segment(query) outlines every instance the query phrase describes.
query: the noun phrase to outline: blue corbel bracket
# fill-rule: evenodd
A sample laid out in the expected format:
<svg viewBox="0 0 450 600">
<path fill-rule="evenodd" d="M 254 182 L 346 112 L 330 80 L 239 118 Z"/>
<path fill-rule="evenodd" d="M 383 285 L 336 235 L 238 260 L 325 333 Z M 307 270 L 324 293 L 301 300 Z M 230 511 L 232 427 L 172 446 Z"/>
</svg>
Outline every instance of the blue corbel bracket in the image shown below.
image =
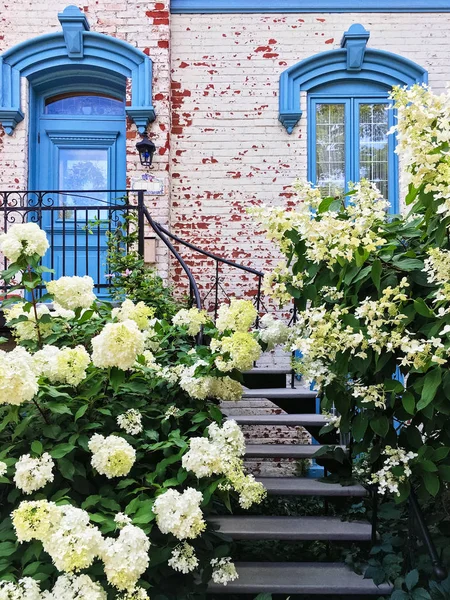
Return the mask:
<svg viewBox="0 0 450 600">
<path fill-rule="evenodd" d="M 300 120 L 302 116 L 303 111 L 294 111 L 286 110 L 282 111 L 280 110 L 279 116 L 279 120 L 285 128 L 288 134 L 292 133 L 295 126 Z"/>
<path fill-rule="evenodd" d="M 126 107 L 126 114 L 133 120 L 137 127 L 140 134 L 145 134 L 148 124 L 156 119 L 156 115 L 153 106 L 143 107 L 132 107 Z"/>
<path fill-rule="evenodd" d="M 12 108 L 10 109 L 0 108 L 0 121 L 6 134 L 12 135 L 16 126 L 20 122 L 24 119 L 24 115 L 22 111 L 18 108 L 16 109 Z"/>
<path fill-rule="evenodd" d="M 58 14 L 58 18 L 61 24 L 67 49 L 68 57 L 72 59 L 82 59 L 84 55 L 83 40 L 83 32 L 91 30 L 86 17 L 76 6 L 71 5 L 66 7 L 63 12 Z"/>
<path fill-rule="evenodd" d="M 341 43 L 341 47 L 347 49 L 347 71 L 352 72 L 360 72 L 362 68 L 365 53 L 368 40 L 369 40 L 370 34 L 361 24 L 354 24 L 344 34 Z"/>
</svg>

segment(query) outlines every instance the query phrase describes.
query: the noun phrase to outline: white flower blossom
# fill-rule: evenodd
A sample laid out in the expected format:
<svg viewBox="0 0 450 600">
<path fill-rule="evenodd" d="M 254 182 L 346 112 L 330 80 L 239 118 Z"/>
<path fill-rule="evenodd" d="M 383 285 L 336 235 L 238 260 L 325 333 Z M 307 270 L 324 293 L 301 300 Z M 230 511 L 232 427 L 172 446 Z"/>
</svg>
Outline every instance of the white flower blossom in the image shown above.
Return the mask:
<svg viewBox="0 0 450 600">
<path fill-rule="evenodd" d="M 378 490 L 381 495 L 384 495 L 388 492 L 400 496 L 399 484 L 406 482 L 412 473 L 410 466 L 410 462 L 416 458 L 417 454 L 413 452 L 408 452 L 402 448 L 393 448 L 390 446 L 386 446 L 382 455 L 385 460 L 383 467 L 377 472 L 371 475 L 371 483 L 378 484 Z M 402 474 L 392 472 L 393 467 L 398 467 L 402 467 Z"/>
<path fill-rule="evenodd" d="M 43 487 L 54 479 L 53 469 L 55 465 L 49 453 L 45 453 L 39 458 L 33 458 L 28 454 L 21 456 L 15 466 L 15 471 L 14 480 L 16 487 L 26 494 L 30 494 L 35 491 Z"/>
<path fill-rule="evenodd" d="M 49 246 L 46 234 L 36 223 L 26 223 L 22 224 L 13 224 L 6 233 L 0 235 L 0 251 L 6 258 L 12 262 L 17 261 L 20 256 L 32 256 L 36 254 L 41 257 L 44 256 Z"/>
<path fill-rule="evenodd" d="M 78 308 L 90 308 L 97 297 L 93 294 L 94 280 L 90 277 L 86 275 L 82 277 L 76 276 L 63 276 L 56 280 L 49 281 L 47 284 L 47 291 L 52 294 L 55 300 L 63 309 L 74 310 Z"/>
<path fill-rule="evenodd" d="M 117 421 L 118 425 L 130 435 L 136 435 L 143 431 L 142 420 L 142 415 L 138 410 L 134 409 L 130 409 L 117 417 Z"/>
<path fill-rule="evenodd" d="M 133 367 L 136 361 L 137 356 L 144 351 L 144 335 L 139 329 L 135 321 L 128 320 L 118 323 L 107 323 L 99 335 L 92 339 L 92 344 L 93 350 L 92 357 L 92 361 L 95 366 L 100 368 L 117 367 L 123 370 L 127 370 Z"/>
<path fill-rule="evenodd" d="M 236 332 L 247 332 L 256 319 L 257 315 L 257 312 L 251 301 L 247 300 L 232 298 L 229 305 L 223 303 L 219 308 L 216 323 L 217 329 L 222 332 L 226 330 L 230 330 Z"/>
<path fill-rule="evenodd" d="M 185 541 L 174 548 L 171 557 L 168 561 L 168 565 L 176 571 L 187 574 L 195 570 L 198 566 L 199 562 L 195 554 L 194 548 Z"/>
<path fill-rule="evenodd" d="M 181 540 L 198 537 L 204 530 L 206 526 L 200 506 L 203 499 L 202 493 L 192 488 L 187 488 L 183 493 L 170 489 L 158 496 L 154 503 L 153 510 L 156 516 L 156 520 L 158 527 L 162 533 L 166 534 L 170 533 Z"/>
<path fill-rule="evenodd" d="M 211 560 L 210 563 L 213 568 L 212 577 L 213 582 L 226 586 L 230 582 L 234 581 L 239 577 L 237 572 L 235 566 L 230 557 L 223 558 L 216 558 Z"/>
<path fill-rule="evenodd" d="M 41 600 L 41 595 L 38 582 L 30 577 L 26 577 L 22 579 L 19 579 L 17 583 L 9 581 L 0 581 L 0 600 Z"/>
<path fill-rule="evenodd" d="M 31 401 L 39 389 L 36 375 L 33 368 L 33 360 L 31 355 L 22 347 L 17 347 L 8 353 L 0 349 L 0 405 L 4 404 L 19 405 L 27 401 Z"/>
<path fill-rule="evenodd" d="M 177 312 L 172 319 L 173 325 L 180 326 L 187 326 L 187 331 L 190 336 L 196 336 L 200 331 L 202 326 L 210 321 L 210 319 L 206 311 L 198 309 L 194 307 L 190 309 L 182 309 Z"/>
<path fill-rule="evenodd" d="M 57 383 L 68 384 L 76 387 L 82 381 L 86 378 L 86 371 L 91 361 L 90 356 L 84 347 L 81 344 L 73 348 L 66 347 L 61 349 L 51 345 L 47 345 L 33 355 L 33 361 L 35 369 L 37 373 L 46 377 L 53 383 Z"/>
<path fill-rule="evenodd" d="M 111 315 L 113 319 L 117 319 L 120 323 L 129 320 L 135 321 L 140 330 L 147 330 L 152 324 L 155 313 L 155 309 L 145 305 L 145 303 L 141 301 L 136 304 L 127 298 L 120 306 L 113 309 Z"/>
<path fill-rule="evenodd" d="M 91 461 L 92 466 L 101 474 L 106 475 L 107 478 L 113 478 L 127 475 L 130 471 L 136 459 L 136 453 L 133 447 L 123 438 L 113 435 L 106 437 L 99 434 L 94 434 L 88 444 L 89 448 L 93 454 Z"/>
<path fill-rule="evenodd" d="M 45 500 L 40 500 L 36 501 L 22 501 L 17 509 L 12 512 L 12 520 L 16 535 L 20 542 L 30 541 L 34 539 L 41 541 L 47 539 L 51 534 L 59 525 L 62 515 L 60 508 L 55 503 Z"/>
<path fill-rule="evenodd" d="M 51 592 L 44 592 L 42 596 L 42 600 L 107 600 L 107 595 L 105 591 L 99 583 L 93 581 L 89 576 L 84 574 L 76 576 L 65 574 L 58 577 Z"/>
<path fill-rule="evenodd" d="M 281 321 L 274 318 L 273 315 L 265 314 L 260 321 L 260 328 L 258 331 L 258 336 L 260 340 L 266 344 L 268 350 L 273 350 L 278 345 L 286 343 L 288 339 L 290 331 L 289 327 Z"/>
<path fill-rule="evenodd" d="M 2 477 L 6 475 L 8 467 L 7 466 L 5 462 L 1 461 L 0 462 L 0 477 Z"/>
</svg>

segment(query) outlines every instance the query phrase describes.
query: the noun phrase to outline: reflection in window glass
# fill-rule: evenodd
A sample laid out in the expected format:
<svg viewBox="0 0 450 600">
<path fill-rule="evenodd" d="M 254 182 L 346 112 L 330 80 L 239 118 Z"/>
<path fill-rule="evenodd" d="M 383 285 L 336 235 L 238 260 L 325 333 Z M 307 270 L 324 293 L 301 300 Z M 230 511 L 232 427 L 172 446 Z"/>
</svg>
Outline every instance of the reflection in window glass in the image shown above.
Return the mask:
<svg viewBox="0 0 450 600">
<path fill-rule="evenodd" d="M 316 104 L 316 184 L 322 191 L 325 196 L 334 196 L 344 191 L 345 184 L 345 104 Z"/>
<path fill-rule="evenodd" d="M 104 96 L 92 95 L 73 95 L 66 97 L 49 99 L 46 103 L 44 114 L 51 115 L 65 115 L 94 116 L 124 116 L 124 101 Z"/>
<path fill-rule="evenodd" d="M 388 137 L 387 133 L 389 128 L 388 117 L 388 104 L 361 104 L 359 112 L 359 174 L 360 178 L 365 178 L 376 184 L 384 197 L 388 200 Z"/>
<path fill-rule="evenodd" d="M 61 195 L 60 203 L 65 206 L 89 206 L 98 205 L 103 206 L 107 204 L 108 194 L 105 190 L 108 188 L 108 151 L 105 149 L 91 148 L 61 148 L 59 154 L 59 189 L 68 191 L 75 190 L 89 190 L 90 193 L 85 196 L 81 194 L 71 194 Z M 96 193 L 95 190 L 103 190 Z"/>
</svg>

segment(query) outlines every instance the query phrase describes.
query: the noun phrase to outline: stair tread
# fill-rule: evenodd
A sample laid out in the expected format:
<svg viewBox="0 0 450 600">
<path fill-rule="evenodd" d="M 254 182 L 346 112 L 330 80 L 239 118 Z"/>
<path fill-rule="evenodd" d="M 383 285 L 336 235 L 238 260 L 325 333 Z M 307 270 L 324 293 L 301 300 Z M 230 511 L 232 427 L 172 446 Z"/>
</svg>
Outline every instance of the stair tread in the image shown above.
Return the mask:
<svg viewBox="0 0 450 600">
<path fill-rule="evenodd" d="M 325 594 L 359 595 L 363 594 L 372 595 L 389 594 L 392 590 L 391 586 L 384 584 L 378 587 L 369 579 L 365 579 L 341 563 L 284 563 L 244 562 L 235 564 L 239 578 L 225 586 L 219 584 L 209 583 L 208 592 L 227 594 L 234 593 L 258 593 L 263 592 L 274 593 Z"/>
<path fill-rule="evenodd" d="M 370 523 L 366 522 L 345 522 L 335 517 L 317 516 L 304 517 L 290 516 L 223 516 L 210 518 L 209 522 L 219 526 L 219 532 L 236 539 L 257 540 L 327 540 L 334 541 L 338 540 L 361 541 L 370 541 L 372 530 Z"/>
<path fill-rule="evenodd" d="M 284 374 L 289 375 L 293 373 L 293 368 L 273 368 L 255 367 L 251 369 L 243 372 L 244 375 L 250 375 L 248 374 L 255 375 L 261 374 L 268 375 L 280 375 Z"/>
<path fill-rule="evenodd" d="M 324 447 L 320 445 L 286 444 L 248 444 L 246 447 L 245 457 L 250 458 L 312 458 L 317 451 Z M 345 446 L 340 446 L 344 451 L 346 450 Z"/>
<path fill-rule="evenodd" d="M 317 398 L 317 393 L 304 388 L 262 388 L 260 389 L 257 388 L 253 389 L 244 389 L 243 399 L 255 398 L 276 399 L 292 399 L 313 398 Z"/>
<path fill-rule="evenodd" d="M 245 415 L 228 415 L 228 418 L 234 420 L 241 425 L 268 425 L 291 426 L 305 425 L 321 427 L 327 423 L 327 419 L 324 415 L 310 414 L 284 414 Z"/>
<path fill-rule="evenodd" d="M 358 484 L 347 486 L 343 486 L 339 484 L 323 482 L 317 479 L 297 477 L 256 477 L 256 479 L 262 483 L 267 490 L 268 494 L 273 495 L 319 496 L 333 496 L 337 497 L 362 496 L 367 496 L 367 490 L 362 486 Z"/>
</svg>

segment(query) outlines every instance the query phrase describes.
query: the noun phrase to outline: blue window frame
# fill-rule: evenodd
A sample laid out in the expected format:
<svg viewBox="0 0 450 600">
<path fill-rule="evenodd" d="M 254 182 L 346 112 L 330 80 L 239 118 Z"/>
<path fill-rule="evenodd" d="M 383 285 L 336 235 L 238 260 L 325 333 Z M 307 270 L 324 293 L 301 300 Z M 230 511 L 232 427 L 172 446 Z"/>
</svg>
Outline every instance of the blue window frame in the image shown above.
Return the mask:
<svg viewBox="0 0 450 600">
<path fill-rule="evenodd" d="M 309 95 L 308 110 L 308 179 L 321 188 L 325 195 L 334 195 L 348 190 L 348 181 L 358 182 L 362 177 L 374 182 L 391 205 L 390 210 L 393 214 L 398 212 L 398 163 L 395 151 L 395 138 L 387 133 L 394 124 L 394 112 L 390 110 L 387 94 L 346 96 L 322 93 Z"/>
</svg>

